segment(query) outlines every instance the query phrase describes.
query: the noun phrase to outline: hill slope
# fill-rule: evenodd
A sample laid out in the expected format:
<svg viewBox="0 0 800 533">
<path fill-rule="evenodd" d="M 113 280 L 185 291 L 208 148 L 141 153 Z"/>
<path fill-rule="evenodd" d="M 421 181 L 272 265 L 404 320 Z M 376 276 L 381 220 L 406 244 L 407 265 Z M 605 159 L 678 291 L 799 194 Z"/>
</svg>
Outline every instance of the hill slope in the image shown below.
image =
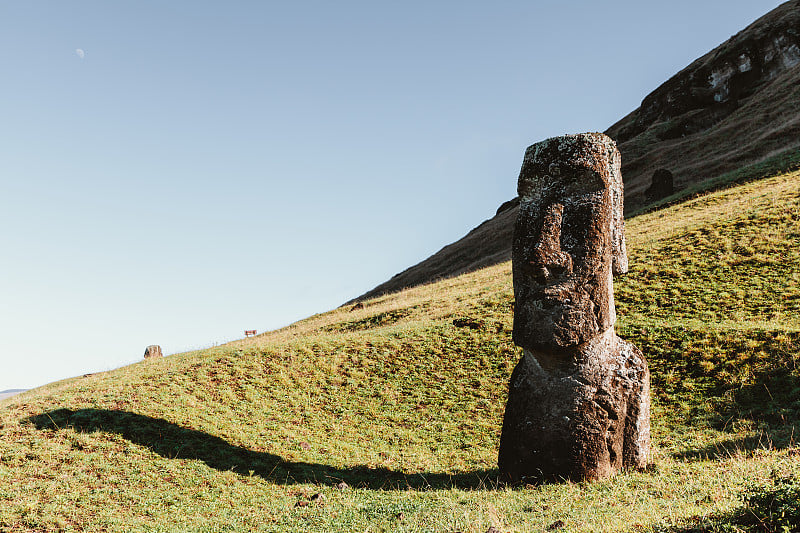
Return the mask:
<svg viewBox="0 0 800 533">
<path fill-rule="evenodd" d="M 775 170 L 785 171 L 800 168 L 800 0 L 791 0 L 765 15 L 718 47 L 696 60 L 644 98 L 640 107 L 610 127 L 606 133 L 617 141 L 622 156 L 626 214 L 634 212 L 646 205 L 645 192 L 656 169 L 665 168 L 673 174 L 676 190 L 702 190 L 702 184 L 751 165 L 771 163 Z M 517 206 L 511 205 L 473 230 L 468 235 L 357 298 L 369 298 L 510 259 L 511 236 Z"/>
<path fill-rule="evenodd" d="M 510 341 L 512 287 L 509 262 L 363 303 L 363 308 L 319 314 L 283 329 L 208 350 L 146 361 L 119 370 L 68 380 L 19 395 L 0 403 L 0 530 L 387 531 L 486 532 L 490 524 L 504 531 L 625 531 L 693 527 L 704 520 L 739 522 L 743 491 L 755 483 L 765 495 L 778 494 L 773 479 L 800 472 L 792 439 L 800 419 L 800 373 L 796 365 L 800 343 L 800 172 L 750 183 L 631 219 L 627 225 L 632 272 L 617 283 L 619 333 L 641 347 L 650 361 L 653 379 L 654 468 L 647 473 L 627 473 L 597 484 L 553 484 L 512 489 L 496 485 L 496 454 L 508 379 L 520 352 Z M 467 327 L 454 327 L 454 318 L 466 318 Z"/>
</svg>

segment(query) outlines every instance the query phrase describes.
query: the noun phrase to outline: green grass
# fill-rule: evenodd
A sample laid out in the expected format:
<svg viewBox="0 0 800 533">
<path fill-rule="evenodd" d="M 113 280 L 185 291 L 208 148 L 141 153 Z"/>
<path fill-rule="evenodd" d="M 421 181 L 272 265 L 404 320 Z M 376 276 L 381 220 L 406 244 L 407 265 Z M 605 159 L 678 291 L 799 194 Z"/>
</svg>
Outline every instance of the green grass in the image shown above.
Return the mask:
<svg viewBox="0 0 800 533">
<path fill-rule="evenodd" d="M 509 263 L 365 302 L 362 309 L 343 308 L 314 316 L 283 329 L 211 349 L 146 361 L 113 371 L 56 383 L 0 403 L 0 531 L 420 531 L 485 533 L 490 526 L 515 531 L 780 531 L 780 513 L 794 512 L 790 502 L 800 470 L 795 443 L 800 415 L 800 375 L 796 366 L 800 348 L 800 172 L 749 182 L 628 220 L 631 273 L 616 282 L 619 334 L 641 347 L 651 365 L 653 385 L 653 468 L 643 473 L 626 472 L 600 483 L 557 483 L 511 488 L 497 483 L 496 454 L 509 376 L 521 353 L 510 340 L 513 296 Z"/>
</svg>

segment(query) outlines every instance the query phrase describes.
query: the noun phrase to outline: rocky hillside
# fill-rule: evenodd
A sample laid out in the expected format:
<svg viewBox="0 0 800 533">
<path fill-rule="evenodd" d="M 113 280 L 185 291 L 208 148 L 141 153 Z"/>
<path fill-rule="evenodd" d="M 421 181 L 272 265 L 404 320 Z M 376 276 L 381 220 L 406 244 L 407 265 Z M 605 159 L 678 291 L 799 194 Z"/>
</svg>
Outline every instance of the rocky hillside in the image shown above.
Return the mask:
<svg viewBox="0 0 800 533">
<path fill-rule="evenodd" d="M 779 171 L 794 168 L 797 157 L 786 157 L 787 153 L 800 153 L 800 0 L 791 0 L 762 17 L 718 47 L 696 60 L 644 98 L 640 107 L 609 128 L 606 133 L 616 140 L 623 157 L 622 171 L 626 190 L 626 212 L 637 210 L 648 204 L 646 193 L 656 170 L 665 169 L 672 173 L 675 191 L 686 190 L 735 170 L 771 159 L 775 160 Z M 498 213 L 462 238 L 361 296 L 359 300 L 448 277 L 509 259 L 516 205 L 513 199 L 499 208 Z"/>
<path fill-rule="evenodd" d="M 794 0 L 781 5 L 681 71 L 646 97 L 639 108 L 609 128 L 606 133 L 616 140 L 623 155 L 623 172 L 626 182 L 626 202 L 631 210 L 640 207 L 645 203 L 644 192 L 654 172 L 661 167 L 671 171 L 678 189 L 764 159 L 775 154 L 800 147 L 800 0 Z"/>
</svg>

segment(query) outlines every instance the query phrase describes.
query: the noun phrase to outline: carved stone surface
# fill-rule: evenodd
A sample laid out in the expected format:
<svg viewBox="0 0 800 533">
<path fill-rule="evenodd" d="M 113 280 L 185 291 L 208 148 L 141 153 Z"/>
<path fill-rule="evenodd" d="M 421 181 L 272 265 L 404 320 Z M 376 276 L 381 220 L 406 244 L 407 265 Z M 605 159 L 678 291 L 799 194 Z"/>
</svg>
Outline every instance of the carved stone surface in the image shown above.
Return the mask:
<svg viewBox="0 0 800 533">
<path fill-rule="evenodd" d="M 613 275 L 628 272 L 623 216 L 623 189 L 620 171 L 620 156 L 613 141 L 599 132 L 552 138 L 531 146 L 526 151 L 518 183 L 520 205 L 512 246 L 515 307 L 513 341 L 524 348 L 523 356 L 512 374 L 499 451 L 499 468 L 512 481 L 550 477 L 593 479 L 604 478 L 620 468 L 645 468 L 649 451 L 649 370 L 640 350 L 616 336 L 613 329 L 616 318 L 613 295 Z"/>
<path fill-rule="evenodd" d="M 669 170 L 661 168 L 655 171 L 653 174 L 650 187 L 647 188 L 645 192 L 646 201 L 649 203 L 666 197 L 674 193 L 674 179 L 672 174 Z"/>
<path fill-rule="evenodd" d="M 160 345 L 151 345 L 146 348 L 144 354 L 144 358 L 162 357 L 162 351 Z"/>
</svg>

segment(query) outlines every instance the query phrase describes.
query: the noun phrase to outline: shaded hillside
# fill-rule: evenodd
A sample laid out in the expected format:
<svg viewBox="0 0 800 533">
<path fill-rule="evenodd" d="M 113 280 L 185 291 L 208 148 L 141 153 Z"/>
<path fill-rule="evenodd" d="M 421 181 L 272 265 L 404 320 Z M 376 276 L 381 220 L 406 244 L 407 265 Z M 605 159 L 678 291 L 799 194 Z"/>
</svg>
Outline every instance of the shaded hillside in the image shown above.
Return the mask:
<svg viewBox="0 0 800 533">
<path fill-rule="evenodd" d="M 800 475 L 796 440 L 800 418 L 800 247 L 800 172 L 758 181 L 631 218 L 627 227 L 631 272 L 616 282 L 619 334 L 643 349 L 650 363 L 653 388 L 653 467 L 646 472 L 625 472 L 600 483 L 556 483 L 510 489 L 498 484 L 496 466 L 498 441 L 510 375 L 522 352 L 511 341 L 513 291 L 510 262 L 364 302 L 362 307 L 318 314 L 282 329 L 203 351 L 147 360 L 113 371 L 84 376 L 23 393 L 0 403 L 0 531 L 249 531 L 486 533 L 492 526 L 503 533 L 548 531 L 591 532 L 670 531 L 717 515 L 724 522 L 735 522 L 754 483 L 774 494 L 777 476 Z"/>
<path fill-rule="evenodd" d="M 439 250 L 436 254 L 396 275 L 387 281 L 355 299 L 348 302 L 345 305 L 358 301 L 397 291 L 404 288 L 434 281 L 441 278 L 450 277 L 508 260 L 512 257 L 510 246 L 514 223 L 516 219 L 518 202 L 509 201 L 498 209 L 497 214 L 474 229 L 461 239 Z"/>
<path fill-rule="evenodd" d="M 800 152 L 800 0 L 793 0 L 778 7 L 681 71 L 644 98 L 640 107 L 609 128 L 606 133 L 616 140 L 622 155 L 626 214 L 645 206 L 645 192 L 655 171 L 664 167 L 673 173 L 676 190 L 680 190 L 771 158 L 776 161 L 775 170 L 790 170 L 798 167 L 795 157 L 787 166 L 786 152 Z M 511 235 L 517 208 L 512 207 L 480 225 L 463 238 L 447 246 L 429 258 L 405 270 L 357 299 L 367 298 L 447 277 L 510 258 Z"/>
</svg>

